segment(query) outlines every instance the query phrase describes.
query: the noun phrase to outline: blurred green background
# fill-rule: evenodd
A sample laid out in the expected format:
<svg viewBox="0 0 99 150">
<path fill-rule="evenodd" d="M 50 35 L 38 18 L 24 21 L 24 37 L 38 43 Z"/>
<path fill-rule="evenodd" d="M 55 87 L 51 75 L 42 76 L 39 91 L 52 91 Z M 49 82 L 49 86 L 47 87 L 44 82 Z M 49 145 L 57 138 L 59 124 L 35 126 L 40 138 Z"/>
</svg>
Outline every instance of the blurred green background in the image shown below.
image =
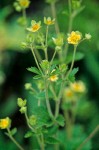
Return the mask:
<svg viewBox="0 0 99 150">
<path fill-rule="evenodd" d="M 4 0 L 0 2 L 0 118 L 5 118 L 3 117 L 9 116 L 12 120 L 12 127 L 16 126 L 19 131 L 16 137 L 21 142 L 27 127 L 25 121 L 24 116 L 20 115 L 18 111 L 17 104 L 17 98 L 20 97 L 27 98 L 29 103 L 30 110 L 32 109 L 31 107 L 32 95 L 25 91 L 24 86 L 25 82 L 31 82 L 32 78 L 31 74 L 25 68 L 35 65 L 35 63 L 30 51 L 28 50 L 23 51 L 21 47 L 21 43 L 25 38 L 25 33 L 22 27 L 18 25 L 17 20 L 21 14 L 14 11 L 13 4 L 13 0 Z M 82 124 L 85 132 L 88 134 L 94 129 L 99 122 L 99 0 L 86 0 L 88 1 L 83 0 L 82 4 L 86 7 L 85 8 L 82 13 L 79 14 L 74 21 L 73 26 L 73 30 L 78 30 L 83 33 L 91 33 L 92 37 L 91 41 L 82 43 L 79 47 L 79 51 L 84 52 L 84 59 L 76 62 L 74 66 L 79 66 L 79 72 L 77 75 L 77 79 L 81 79 L 86 82 L 87 90 L 87 95 L 86 97 L 87 101 L 79 110 L 79 114 L 77 118 L 77 123 Z M 43 16 L 50 16 L 50 8 L 48 4 L 46 4 L 44 0 L 31 0 L 31 5 L 29 9 L 27 9 L 27 14 L 29 17 L 29 21 L 31 18 L 34 19 L 39 20 L 39 19 L 43 20 Z M 68 24 L 68 17 L 66 14 L 67 4 L 67 0 L 61 0 L 56 5 L 57 9 L 57 13 L 59 25 L 61 31 L 66 32 Z M 14 145 L 4 134 L 1 130 L 0 133 L 0 150 L 14 150 L 16 149 Z M 99 133 L 92 140 L 92 150 L 99 150 Z M 23 142 L 28 144 L 29 141 L 25 139 Z M 7 144 L 5 146 L 5 140 Z"/>
</svg>

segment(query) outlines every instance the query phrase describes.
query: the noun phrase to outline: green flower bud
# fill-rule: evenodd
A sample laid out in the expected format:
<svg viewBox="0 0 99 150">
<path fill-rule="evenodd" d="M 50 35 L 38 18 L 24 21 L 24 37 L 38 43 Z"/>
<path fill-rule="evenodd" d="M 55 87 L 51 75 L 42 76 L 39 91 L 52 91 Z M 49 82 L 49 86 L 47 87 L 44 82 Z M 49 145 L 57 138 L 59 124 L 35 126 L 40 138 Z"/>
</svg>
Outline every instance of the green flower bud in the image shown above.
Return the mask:
<svg viewBox="0 0 99 150">
<path fill-rule="evenodd" d="M 50 66 L 50 62 L 49 64 L 48 60 L 42 60 L 41 64 L 40 64 L 42 69 L 45 71 L 46 71 L 46 74 Z"/>
<path fill-rule="evenodd" d="M 89 40 L 93 37 L 88 33 L 86 35 L 85 33 L 85 37 L 88 41 Z"/>
<path fill-rule="evenodd" d="M 60 46 L 56 46 L 55 49 L 57 51 L 61 51 L 61 47 Z"/>
<path fill-rule="evenodd" d="M 41 80 L 40 79 L 37 83 L 37 85 L 40 90 L 44 90 L 44 82 Z"/>
<path fill-rule="evenodd" d="M 59 65 L 59 68 L 60 72 L 64 72 L 68 69 L 67 68 L 66 64 L 63 64 Z"/>
<path fill-rule="evenodd" d="M 30 125 L 34 126 L 35 124 L 36 126 L 37 120 L 37 119 L 35 115 L 33 115 L 29 117 L 29 121 Z"/>
<path fill-rule="evenodd" d="M 30 90 L 32 86 L 32 84 L 31 83 L 27 83 L 26 82 L 25 87 L 26 90 Z"/>
<path fill-rule="evenodd" d="M 19 107 L 22 107 L 26 106 L 27 100 L 23 100 L 22 98 L 18 98 L 17 103 Z"/>
<path fill-rule="evenodd" d="M 19 111 L 23 114 L 27 111 L 27 107 L 23 107 L 25 106 L 21 107 L 21 109 Z"/>
<path fill-rule="evenodd" d="M 77 9 L 80 8 L 81 4 L 81 0 L 72 0 L 72 7 L 73 9 Z"/>
<path fill-rule="evenodd" d="M 23 42 L 21 43 L 21 47 L 25 49 L 27 47 L 27 43 Z"/>
</svg>

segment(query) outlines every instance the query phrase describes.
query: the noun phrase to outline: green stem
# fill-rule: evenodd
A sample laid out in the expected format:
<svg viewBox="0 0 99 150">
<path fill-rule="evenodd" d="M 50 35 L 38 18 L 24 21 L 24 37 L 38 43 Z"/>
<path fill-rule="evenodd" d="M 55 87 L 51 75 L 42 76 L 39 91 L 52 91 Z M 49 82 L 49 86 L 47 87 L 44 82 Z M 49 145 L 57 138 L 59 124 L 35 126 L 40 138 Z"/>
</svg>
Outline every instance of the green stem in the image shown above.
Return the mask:
<svg viewBox="0 0 99 150">
<path fill-rule="evenodd" d="M 24 150 L 21 145 L 17 142 L 11 134 L 11 132 L 9 128 L 7 128 L 9 138 L 13 141 L 13 142 L 20 150 Z"/>
<path fill-rule="evenodd" d="M 34 50 L 37 58 L 40 63 L 42 60 L 42 58 L 40 54 L 37 49 L 35 50 Z"/>
<path fill-rule="evenodd" d="M 53 119 L 53 115 L 50 104 L 48 94 L 48 81 L 45 80 L 45 91 L 46 103 L 47 109 L 50 117 Z"/>
<path fill-rule="evenodd" d="M 25 116 L 27 123 L 28 126 L 33 133 L 35 133 L 35 131 L 33 127 L 29 124 L 29 120 L 27 114 L 27 112 L 25 112 Z M 43 150 L 45 149 L 41 147 L 43 147 L 42 144 L 41 140 L 39 136 L 35 134 L 39 145 L 41 149 L 42 150 Z"/>
<path fill-rule="evenodd" d="M 43 75 L 42 71 L 40 67 L 37 59 L 32 46 L 31 45 L 31 50 L 35 60 L 36 64 L 42 75 Z"/>
<path fill-rule="evenodd" d="M 27 24 L 26 13 L 26 9 L 23 8 L 22 11 L 23 17 L 25 21 L 26 21 L 24 27 L 25 25 L 25 30 L 27 26 Z"/>
<path fill-rule="evenodd" d="M 74 47 L 74 51 L 72 61 L 70 68 L 66 76 L 66 79 L 68 77 L 72 70 L 74 65 L 75 57 L 77 46 L 76 44 Z"/>
<path fill-rule="evenodd" d="M 42 149 L 40 150 L 45 150 L 44 138 L 43 134 L 41 134 L 41 138 L 42 144 Z"/>
<path fill-rule="evenodd" d="M 96 126 L 96 127 L 92 132 L 80 145 L 77 149 L 78 150 L 82 150 L 83 146 L 94 136 L 98 131 L 99 133 L 99 125 Z"/>
<path fill-rule="evenodd" d="M 51 84 L 50 89 L 53 95 L 55 100 L 57 100 L 58 99 L 54 89 L 52 85 Z"/>
<path fill-rule="evenodd" d="M 61 85 L 60 90 L 57 101 L 56 102 L 55 114 L 55 118 L 57 118 L 59 114 L 59 110 L 60 106 L 61 98 L 63 92 L 64 86 L 64 82 L 62 81 Z M 62 78 L 63 80 L 63 75 Z"/>
<path fill-rule="evenodd" d="M 72 135 L 72 129 L 71 120 L 69 114 L 70 113 L 66 110 L 63 111 L 66 123 L 65 128 L 65 129 L 68 139 L 70 139 Z"/>
<path fill-rule="evenodd" d="M 55 50 L 51 60 L 51 65 L 55 57 L 57 50 Z"/>
<path fill-rule="evenodd" d="M 51 10 L 53 18 L 55 18 L 55 30 L 58 35 L 60 32 L 58 23 L 57 18 L 56 12 L 55 3 L 52 2 L 51 5 Z"/>
<path fill-rule="evenodd" d="M 28 120 L 27 112 L 25 112 L 25 116 L 27 123 L 28 127 L 30 128 L 32 132 L 35 132 L 34 128 L 32 128 L 32 127 L 29 123 L 29 118 Z"/>
<path fill-rule="evenodd" d="M 70 33 L 72 31 L 73 19 L 72 11 L 71 0 L 68 0 L 69 10 L 69 20 L 68 29 L 68 33 Z M 65 59 L 66 61 L 66 58 L 69 46 L 68 42 L 66 42 L 65 47 L 65 52 L 64 50 L 65 54 L 64 52 Z"/>
<path fill-rule="evenodd" d="M 49 27 L 47 25 L 46 30 L 46 42 L 45 40 L 46 44 L 45 42 L 46 47 L 44 51 L 45 51 L 45 58 L 48 60 L 47 48 L 48 46 L 48 29 Z"/>
</svg>

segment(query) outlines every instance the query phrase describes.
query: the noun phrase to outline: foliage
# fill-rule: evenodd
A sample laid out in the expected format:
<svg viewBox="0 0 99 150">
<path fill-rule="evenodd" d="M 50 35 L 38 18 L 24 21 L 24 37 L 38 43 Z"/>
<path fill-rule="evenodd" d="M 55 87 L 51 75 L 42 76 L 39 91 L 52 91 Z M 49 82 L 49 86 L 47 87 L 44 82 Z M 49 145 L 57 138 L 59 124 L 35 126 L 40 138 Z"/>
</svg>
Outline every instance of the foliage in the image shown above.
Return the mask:
<svg viewBox="0 0 99 150">
<path fill-rule="evenodd" d="M 91 34 L 85 34 L 77 31 L 72 31 L 73 25 L 71 24 L 76 22 L 76 17 L 84 8 L 80 1 L 69 0 L 69 11 L 67 14 L 69 18 L 69 25 L 67 37 L 65 32 L 60 32 L 63 25 L 58 24 L 55 5 L 57 5 L 57 1 L 46 1 L 51 5 L 52 13 L 52 17 L 44 17 L 44 23 L 41 23 L 41 21 L 37 22 L 34 20 L 31 21 L 31 27 L 28 28 L 28 21 L 26 17 L 26 8 L 29 8 L 30 1 L 27 0 L 28 4 L 26 7 L 21 6 L 21 0 L 19 0 L 15 6 L 17 11 L 19 11 L 18 7 L 21 7 L 20 12 L 24 13 L 21 19 L 19 17 L 18 21 L 21 26 L 26 29 L 26 38 L 22 44 L 23 50 L 31 50 L 37 67 L 28 67 L 27 69 L 33 77 L 33 81 L 30 80 L 29 82 L 25 84 L 26 93 L 24 94 L 25 100 L 18 98 L 18 102 L 10 101 L 5 102 L 4 106 L 2 105 L 0 109 L 5 108 L 6 112 L 2 114 L 5 116 L 5 114 L 10 115 L 14 113 L 16 109 L 16 103 L 18 104 L 20 112 L 25 116 L 26 121 L 28 129 L 28 132 L 25 131 L 24 136 L 30 143 L 29 147 L 20 145 L 17 136 L 18 132 L 16 128 L 8 127 L 6 125 L 7 132 L 5 133 L 16 145 L 20 149 L 42 149 L 40 150 L 49 149 L 53 149 L 54 147 L 58 150 L 59 149 L 67 150 L 79 149 L 82 142 L 88 138 L 88 134 L 84 132 L 82 125 L 77 125 L 77 119 L 85 121 L 93 116 L 91 109 L 92 109 L 93 103 L 89 102 L 86 97 L 87 88 L 83 81 L 77 81 L 75 74 L 78 75 L 80 67 L 74 67 L 75 61 L 79 61 L 86 55 L 81 52 L 78 52 L 78 45 L 80 50 L 81 50 L 80 46 L 81 42 L 91 40 Z M 88 141 L 84 145 L 80 148 L 84 150 L 92 149 L 91 138 L 89 135 Z M 8 147 L 10 149 L 15 149 L 14 144 L 9 144 Z M 92 59 L 94 63 L 96 68 L 98 67 L 92 55 L 89 55 Z M 89 60 L 88 62 L 86 61 L 90 71 L 95 74 L 90 68 L 88 63 L 93 63 Z M 98 124 L 97 120 L 95 126 L 88 132 L 90 133 Z M 2 137 L 1 146 L 4 142 Z M 79 28 L 75 25 L 74 23 L 75 28 Z M 6 106 L 10 104 L 9 108 Z M 94 111 L 96 107 L 94 104 Z M 96 132 L 95 129 L 93 136 Z M 55 30 L 53 29 L 55 25 Z M 86 46 L 87 50 L 89 48 Z M 99 130 L 99 125 L 97 129 Z M 22 138 L 22 135 L 19 137 Z M 6 146 L 3 148 L 6 149 Z M 0 122 L 2 122 L 1 118 Z"/>
</svg>

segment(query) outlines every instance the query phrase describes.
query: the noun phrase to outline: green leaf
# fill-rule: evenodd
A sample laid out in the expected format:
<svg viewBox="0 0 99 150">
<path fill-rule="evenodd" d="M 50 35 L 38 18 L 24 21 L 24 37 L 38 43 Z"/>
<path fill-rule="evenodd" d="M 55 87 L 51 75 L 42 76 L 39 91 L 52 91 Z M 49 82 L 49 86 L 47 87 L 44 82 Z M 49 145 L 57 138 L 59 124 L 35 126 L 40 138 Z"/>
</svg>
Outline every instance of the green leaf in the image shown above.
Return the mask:
<svg viewBox="0 0 99 150">
<path fill-rule="evenodd" d="M 36 95 L 37 100 L 38 99 L 45 99 L 45 91 L 43 91 L 39 93 Z"/>
<path fill-rule="evenodd" d="M 47 137 L 45 140 L 46 143 L 51 144 L 55 144 L 59 143 L 59 140 L 57 138 L 53 137 Z"/>
<path fill-rule="evenodd" d="M 29 131 L 24 135 L 25 138 L 29 138 L 29 137 L 33 136 L 33 132 Z"/>
<path fill-rule="evenodd" d="M 37 75 L 32 78 L 34 79 L 40 79 L 41 77 L 41 75 Z"/>
<path fill-rule="evenodd" d="M 49 128 L 48 129 L 48 134 L 47 132 L 48 136 L 50 136 L 55 135 L 58 130 L 58 124 L 57 126 L 53 126 Z"/>
<path fill-rule="evenodd" d="M 65 121 L 63 116 L 61 115 L 60 114 L 56 120 L 59 125 L 63 127 L 65 125 Z"/>
<path fill-rule="evenodd" d="M 84 55 L 84 54 L 80 52 L 76 52 L 75 58 L 75 62 L 76 61 L 83 59 Z M 72 54 L 69 54 L 66 61 L 67 64 L 71 62 L 72 60 L 72 56 L 73 58 Z"/>
<path fill-rule="evenodd" d="M 40 71 L 35 67 L 29 67 L 31 68 L 27 68 L 27 70 L 36 74 L 37 74 L 41 75 Z"/>
<path fill-rule="evenodd" d="M 13 128 L 11 131 L 11 134 L 12 136 L 16 134 L 17 130 L 17 128 Z"/>
<path fill-rule="evenodd" d="M 74 82 L 75 80 L 75 74 L 78 72 L 79 68 L 74 68 L 69 75 L 68 78 L 71 82 Z"/>
</svg>

